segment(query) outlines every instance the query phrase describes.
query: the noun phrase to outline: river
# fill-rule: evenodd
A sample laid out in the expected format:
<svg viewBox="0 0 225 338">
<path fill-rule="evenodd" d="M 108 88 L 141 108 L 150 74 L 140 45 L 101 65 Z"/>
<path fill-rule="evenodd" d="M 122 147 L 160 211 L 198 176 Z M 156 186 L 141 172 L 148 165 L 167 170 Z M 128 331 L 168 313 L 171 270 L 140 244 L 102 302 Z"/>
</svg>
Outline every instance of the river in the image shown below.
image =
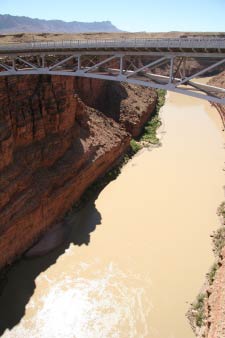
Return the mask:
<svg viewBox="0 0 225 338">
<path fill-rule="evenodd" d="M 12 328 L 5 331 L 3 337 L 10 338 L 144 338 L 194 338 L 193 333 L 185 315 L 191 302 L 195 299 L 204 281 L 205 275 L 214 259 L 212 251 L 210 234 L 220 225 L 216 212 L 219 205 L 224 199 L 224 135 L 219 115 L 207 102 L 173 93 L 168 93 L 165 105 L 161 111 L 163 124 L 159 131 L 162 147 L 142 150 L 124 166 L 122 173 L 101 192 L 96 200 L 90 203 L 76 215 L 70 217 L 70 225 L 79 223 L 79 228 L 71 233 L 73 239 L 70 245 L 57 256 L 53 253 L 45 257 L 18 262 L 9 275 L 8 283 L 0 302 L 6 320 Z M 18 325 L 13 324 L 15 318 L 20 321 Z M 26 306 L 26 310 L 24 316 L 21 309 Z"/>
</svg>

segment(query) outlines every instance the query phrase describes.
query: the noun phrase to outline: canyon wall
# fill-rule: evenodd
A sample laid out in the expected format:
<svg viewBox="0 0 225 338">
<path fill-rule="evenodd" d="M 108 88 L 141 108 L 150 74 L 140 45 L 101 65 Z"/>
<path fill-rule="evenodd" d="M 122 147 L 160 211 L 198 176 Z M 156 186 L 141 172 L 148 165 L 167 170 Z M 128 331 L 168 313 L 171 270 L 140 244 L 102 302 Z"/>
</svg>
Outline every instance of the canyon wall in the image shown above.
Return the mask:
<svg viewBox="0 0 225 338">
<path fill-rule="evenodd" d="M 209 281 L 207 279 L 204 289 L 204 296 L 203 311 L 201 315 L 202 319 L 202 325 L 197 327 L 195 325 L 195 331 L 198 338 L 221 338 L 225 337 L 225 247 L 223 247 L 225 240 L 225 208 L 223 211 L 219 213 L 221 218 L 221 228 L 212 235 L 212 237 L 216 236 L 219 246 L 221 246 L 222 250 L 216 251 L 216 263 L 208 275 L 212 277 L 208 277 Z M 225 88 L 225 72 L 223 72 L 212 78 L 209 82 L 210 85 Z M 225 105 L 221 105 L 216 103 L 211 103 L 218 111 L 221 117 L 225 129 Z M 215 241 L 213 238 L 213 244 Z M 197 312 L 200 310 L 198 308 Z M 194 311 L 196 312 L 196 308 Z"/>
<path fill-rule="evenodd" d="M 98 177 L 104 174 L 128 149 L 132 134 L 137 136 L 146 121 L 154 110 L 157 97 L 155 91 L 148 89 L 141 89 L 134 86 L 108 83 L 99 80 L 43 76 L 1 77 L 0 84 L 0 230 L 0 269 L 9 264 L 31 246 L 47 228 L 59 220 L 92 182 Z"/>
</svg>

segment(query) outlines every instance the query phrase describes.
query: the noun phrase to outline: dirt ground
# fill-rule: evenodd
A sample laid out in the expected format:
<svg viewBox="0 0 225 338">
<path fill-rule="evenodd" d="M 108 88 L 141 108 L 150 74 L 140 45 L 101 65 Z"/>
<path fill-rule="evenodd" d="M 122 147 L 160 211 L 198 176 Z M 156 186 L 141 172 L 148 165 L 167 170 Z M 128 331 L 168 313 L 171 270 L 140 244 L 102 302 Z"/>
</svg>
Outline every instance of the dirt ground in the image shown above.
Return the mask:
<svg viewBox="0 0 225 338">
<path fill-rule="evenodd" d="M 156 33 L 138 32 L 134 33 L 122 32 L 117 33 L 84 33 L 76 34 L 42 33 L 26 33 L 4 34 L 0 34 L 0 43 L 30 42 L 39 41 L 50 41 L 71 40 L 75 40 L 80 39 L 78 40 L 89 39 L 108 39 L 139 38 L 161 38 L 198 37 L 221 37 L 225 38 L 225 33 L 220 32 L 220 33 L 213 32 L 209 33 L 205 32 L 206 33 L 190 32 L 160 32 Z"/>
</svg>

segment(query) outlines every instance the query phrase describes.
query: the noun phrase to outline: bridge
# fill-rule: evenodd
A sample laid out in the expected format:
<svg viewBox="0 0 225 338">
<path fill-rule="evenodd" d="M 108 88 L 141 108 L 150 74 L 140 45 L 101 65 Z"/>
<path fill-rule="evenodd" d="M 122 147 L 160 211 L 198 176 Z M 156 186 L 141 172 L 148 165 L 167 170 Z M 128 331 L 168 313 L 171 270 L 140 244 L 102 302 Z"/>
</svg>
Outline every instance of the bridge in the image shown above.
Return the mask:
<svg viewBox="0 0 225 338">
<path fill-rule="evenodd" d="M 60 41 L 54 42 L 40 42 L 0 44 L 0 76 L 29 75 L 27 74 L 38 75 L 42 74 L 84 77 L 123 82 L 155 88 L 163 89 L 199 98 L 221 104 L 225 104 L 225 88 L 203 84 L 196 79 L 217 70 L 221 71 L 225 69 L 225 38 L 198 38 L 160 39 L 109 39 Z M 190 74 L 190 63 L 196 59 L 201 65 L 201 69 Z"/>
</svg>

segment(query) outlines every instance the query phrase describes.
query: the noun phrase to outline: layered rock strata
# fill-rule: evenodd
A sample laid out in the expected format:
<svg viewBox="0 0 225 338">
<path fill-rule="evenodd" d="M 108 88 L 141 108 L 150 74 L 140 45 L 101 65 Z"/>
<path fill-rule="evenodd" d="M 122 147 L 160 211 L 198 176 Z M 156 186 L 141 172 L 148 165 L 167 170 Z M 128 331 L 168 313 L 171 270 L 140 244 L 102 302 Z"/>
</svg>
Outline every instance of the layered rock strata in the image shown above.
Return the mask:
<svg viewBox="0 0 225 338">
<path fill-rule="evenodd" d="M 10 263 L 32 245 L 42 233 L 62 217 L 65 213 L 91 183 L 110 168 L 120 156 L 128 150 L 131 136 L 124 127 L 136 136 L 141 129 L 143 124 L 154 109 L 156 98 L 155 92 L 150 90 L 139 92 L 136 87 L 123 87 L 119 84 L 113 87 L 110 96 L 110 85 L 96 80 L 75 79 L 62 77 L 36 76 L 2 78 L 0 82 L 0 226 L 0 269 Z M 117 89 L 116 99 L 113 99 L 113 93 Z M 94 108 L 101 108 L 107 115 Z"/>
</svg>

